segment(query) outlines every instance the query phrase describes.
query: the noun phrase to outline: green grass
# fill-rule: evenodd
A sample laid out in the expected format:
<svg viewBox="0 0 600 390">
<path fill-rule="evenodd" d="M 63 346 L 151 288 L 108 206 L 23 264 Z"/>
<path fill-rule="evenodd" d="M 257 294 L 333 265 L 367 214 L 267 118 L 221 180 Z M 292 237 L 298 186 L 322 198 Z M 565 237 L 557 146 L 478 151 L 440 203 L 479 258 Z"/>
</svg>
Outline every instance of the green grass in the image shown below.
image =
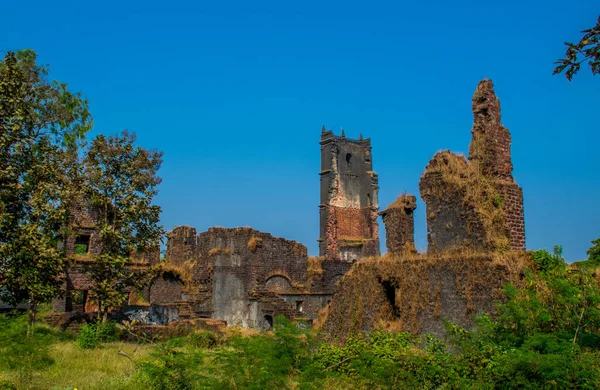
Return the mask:
<svg viewBox="0 0 600 390">
<path fill-rule="evenodd" d="M 152 347 L 148 345 L 138 345 L 119 342 L 107 343 L 96 349 L 80 349 L 74 341 L 67 341 L 53 344 L 48 354 L 54 363 L 46 368 L 24 372 L 16 370 L 0 370 L 0 383 L 5 382 L 15 384 L 17 388 L 36 389 L 67 389 L 71 388 L 84 389 L 139 389 L 148 388 L 140 376 L 135 375 L 137 366 L 126 357 L 118 354 L 121 350 L 134 360 L 145 359 Z"/>
</svg>

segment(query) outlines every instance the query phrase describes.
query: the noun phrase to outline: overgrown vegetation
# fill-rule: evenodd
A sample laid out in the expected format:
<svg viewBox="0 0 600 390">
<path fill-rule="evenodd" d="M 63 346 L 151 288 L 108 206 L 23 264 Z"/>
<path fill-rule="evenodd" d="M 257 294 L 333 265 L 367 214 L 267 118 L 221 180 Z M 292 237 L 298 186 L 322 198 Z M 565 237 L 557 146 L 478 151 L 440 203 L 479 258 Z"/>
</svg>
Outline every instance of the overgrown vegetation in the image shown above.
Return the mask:
<svg viewBox="0 0 600 390">
<path fill-rule="evenodd" d="M 365 333 L 357 329 L 342 343 L 328 343 L 314 330 L 281 317 L 277 318 L 272 333 L 244 332 L 231 328 L 223 334 L 202 331 L 156 344 L 129 345 L 113 341 L 116 333 L 111 330 L 98 330 L 97 323 L 85 326 L 75 342 L 67 335 L 41 326 L 34 337 L 22 342 L 26 324 L 25 316 L 0 316 L 0 382 L 4 388 L 61 388 L 68 386 L 80 388 L 169 389 L 280 389 L 399 388 L 534 389 L 543 388 L 574 389 L 594 389 L 600 387 L 600 295 L 595 268 L 568 266 L 562 258 L 561 249 L 558 245 L 552 254 L 544 250 L 530 253 L 533 260 L 518 288 L 508 283 L 505 288 L 506 300 L 496 306 L 496 316 L 480 315 L 476 320 L 477 327 L 472 331 L 448 322 L 444 338 L 390 331 L 381 327 Z M 92 333 L 95 348 L 85 350 L 77 346 Z M 102 331 L 107 335 L 95 339 Z M 86 365 L 87 371 L 77 371 Z"/>
<path fill-rule="evenodd" d="M 509 237 L 505 222 L 506 218 L 501 196 L 489 178 L 481 172 L 479 164 L 470 163 L 464 156 L 447 151 L 437 152 L 427 167 L 420 185 L 421 195 L 424 199 L 437 198 L 447 209 L 451 204 L 456 208 L 455 212 L 465 213 L 468 231 L 471 238 L 468 243 L 480 242 L 485 249 L 505 251 L 510 247 Z M 433 219 L 440 210 L 433 210 L 427 218 Z M 457 245 L 457 250 L 462 250 L 461 245 Z"/>
</svg>

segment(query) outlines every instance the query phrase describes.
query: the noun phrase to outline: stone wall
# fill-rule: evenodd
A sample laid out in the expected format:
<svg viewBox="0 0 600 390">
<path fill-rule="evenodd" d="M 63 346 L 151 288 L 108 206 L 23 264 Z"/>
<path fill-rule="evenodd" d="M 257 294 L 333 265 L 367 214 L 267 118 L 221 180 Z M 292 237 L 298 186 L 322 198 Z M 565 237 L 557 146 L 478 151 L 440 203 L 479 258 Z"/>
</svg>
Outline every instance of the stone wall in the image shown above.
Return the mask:
<svg viewBox="0 0 600 390">
<path fill-rule="evenodd" d="M 521 279 L 520 271 L 532 263 L 525 253 L 513 252 L 502 257 L 479 254 L 457 256 L 453 255 L 438 256 L 390 257 L 364 260 L 353 265 L 352 269 L 342 278 L 338 292 L 334 295 L 327 310 L 322 312 L 319 322 L 329 339 L 342 342 L 354 331 L 367 332 L 379 328 L 416 333 L 435 333 L 443 336 L 445 320 L 449 320 L 463 327 L 470 328 L 474 327 L 474 317 L 479 313 L 493 313 L 495 302 L 504 298 L 503 289 L 506 283 L 518 284 Z"/>
<path fill-rule="evenodd" d="M 187 262 L 195 262 L 197 253 L 196 250 L 197 241 L 196 234 L 196 229 L 189 226 L 180 226 L 168 232 L 167 239 L 169 244 L 165 254 L 166 260 L 172 264 L 178 265 L 182 265 Z"/>
<path fill-rule="evenodd" d="M 177 227 L 168 234 L 166 261 L 162 268 L 182 275 L 183 286 L 172 283 L 166 285 L 160 280 L 150 291 L 151 297 L 156 295 L 154 289 L 172 289 L 160 294 L 173 298 L 172 304 L 187 303 L 195 315 L 209 317 L 226 321 L 230 324 L 245 327 L 263 328 L 268 327 L 276 316 L 283 315 L 293 318 L 298 315 L 294 304 L 287 303 L 278 295 L 283 293 L 308 294 L 308 259 L 306 247 L 296 242 L 283 239 L 249 228 L 212 228 L 195 236 L 195 229 L 188 227 Z"/>
<path fill-rule="evenodd" d="M 145 300 L 154 304 L 167 304 L 179 302 L 183 301 L 183 295 L 185 294 L 184 283 L 178 275 L 173 272 L 163 272 L 152 284 L 151 286 L 144 295 Z"/>
<path fill-rule="evenodd" d="M 384 222 L 386 231 L 386 246 L 389 254 L 400 254 L 404 252 L 416 252 L 414 241 L 414 211 L 416 208 L 416 196 L 404 194 L 398 197 L 388 208 L 380 213 Z"/>
<path fill-rule="evenodd" d="M 526 248 L 525 238 L 524 215 L 523 192 L 521 188 L 514 182 L 498 182 L 496 187 L 502 198 L 502 205 L 505 215 L 506 221 L 505 221 L 509 236 L 510 244 L 512 250 L 525 250 Z"/>
</svg>

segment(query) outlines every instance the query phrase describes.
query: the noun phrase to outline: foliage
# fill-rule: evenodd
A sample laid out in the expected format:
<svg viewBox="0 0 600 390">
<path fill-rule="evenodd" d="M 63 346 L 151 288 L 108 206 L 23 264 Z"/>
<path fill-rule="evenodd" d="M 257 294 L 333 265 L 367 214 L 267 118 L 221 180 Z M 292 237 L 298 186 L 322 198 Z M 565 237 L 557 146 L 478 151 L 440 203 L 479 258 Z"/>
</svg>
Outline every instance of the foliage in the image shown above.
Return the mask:
<svg viewBox="0 0 600 390">
<path fill-rule="evenodd" d="M 172 344 L 164 344 L 153 354 L 151 359 L 142 363 L 141 374 L 146 377 L 155 389 L 224 388 L 275 389 L 288 388 L 289 377 L 295 375 L 300 368 L 306 367 L 312 341 L 309 331 L 282 317 L 278 317 L 275 322 L 273 334 L 257 334 L 245 337 L 240 334 L 230 335 L 218 348 L 207 350 L 202 342 L 198 348 L 193 340 L 198 340 L 198 336 L 192 335 L 189 343 L 186 348 L 178 348 Z M 209 338 L 204 332 L 202 340 Z"/>
<path fill-rule="evenodd" d="M 68 339 L 68 335 L 61 334 L 61 333 L 42 326 L 37 326 L 36 332 L 29 337 L 25 337 L 28 330 L 27 317 L 17 313 L 12 315 L 0 315 L 0 371 L 10 371 L 15 379 L 15 384 L 17 388 L 26 387 L 31 374 L 36 371 L 42 370 L 54 364 L 54 359 L 50 356 L 51 346 L 58 341 Z M 7 384 L 7 388 L 12 388 Z"/>
<path fill-rule="evenodd" d="M 15 53 L 9 51 L 0 65 L 0 285 L 4 286 L 2 300 L 15 304 L 25 302 L 30 304 L 30 329 L 33 329 L 38 306 L 50 300 L 59 291 L 64 263 L 64 253 L 56 248 L 63 234 L 72 187 L 73 164 L 77 143 L 91 127 L 92 121 L 87 106 L 88 102 L 78 93 L 69 92 L 66 84 L 48 80 L 48 67 L 37 65 L 34 51 L 26 50 Z"/>
<path fill-rule="evenodd" d="M 124 131 L 121 135 L 108 136 L 100 135 L 93 140 L 84 160 L 85 172 L 85 187 L 89 194 L 91 203 L 99 210 L 99 244 L 102 252 L 92 262 L 86 263 L 86 269 L 93 283 L 90 296 L 98 302 L 98 312 L 121 304 L 127 295 L 126 291 L 134 288 L 141 289 L 149 280 L 149 274 L 134 269 L 133 256 L 155 248 L 164 234 L 164 229 L 159 223 L 160 207 L 152 204 L 153 197 L 157 194 L 156 186 L 162 181 L 156 174 L 162 162 L 162 153 L 148 150 L 135 146 L 135 136 Z"/>
<path fill-rule="evenodd" d="M 189 337 L 189 343 L 197 348 L 210 349 L 216 347 L 219 342 L 218 338 L 215 334 L 211 332 L 204 331 L 202 332 L 198 332 L 192 333 Z"/>
<path fill-rule="evenodd" d="M 25 338 L 27 327 L 27 315 L 0 315 L 0 389 L 110 389 L 148 389 L 149 385 L 133 374 L 136 366 L 130 359 L 142 359 L 147 357 L 152 347 L 148 346 L 115 342 L 104 344 L 102 348 L 88 349 L 81 349 L 70 333 L 55 330 L 37 322 L 35 334 Z"/>
<path fill-rule="evenodd" d="M 554 254 L 550 254 L 547 250 L 542 250 L 532 251 L 531 255 L 538 270 L 542 272 L 546 272 L 562 267 L 562 268 L 566 267 L 566 263 L 562 257 L 562 247 L 558 245 L 554 247 Z"/>
<path fill-rule="evenodd" d="M 593 241 L 592 242 L 593 246 L 588 249 L 587 253 L 589 257 L 589 261 L 594 264 L 599 265 L 600 265 L 600 238 L 597 239 Z"/>
<path fill-rule="evenodd" d="M 84 244 L 75 244 L 74 249 L 74 253 L 78 255 L 86 255 L 88 252 L 88 246 Z"/>
<path fill-rule="evenodd" d="M 581 64 L 588 61 L 593 76 L 600 73 L 600 17 L 599 15 L 597 24 L 593 27 L 582 31 L 583 36 L 578 43 L 564 42 L 567 47 L 565 58 L 559 60 L 554 63 L 557 64 L 553 74 L 561 74 L 566 68 L 565 76 L 570 82 L 573 77 L 580 69 Z"/>
<path fill-rule="evenodd" d="M 117 326 L 116 322 L 110 321 L 102 322 L 101 320 L 94 323 L 88 323 L 81 325 L 77 339 L 77 343 L 80 348 L 85 349 L 95 348 L 104 342 L 112 342 L 120 340 L 120 330 Z"/>
</svg>

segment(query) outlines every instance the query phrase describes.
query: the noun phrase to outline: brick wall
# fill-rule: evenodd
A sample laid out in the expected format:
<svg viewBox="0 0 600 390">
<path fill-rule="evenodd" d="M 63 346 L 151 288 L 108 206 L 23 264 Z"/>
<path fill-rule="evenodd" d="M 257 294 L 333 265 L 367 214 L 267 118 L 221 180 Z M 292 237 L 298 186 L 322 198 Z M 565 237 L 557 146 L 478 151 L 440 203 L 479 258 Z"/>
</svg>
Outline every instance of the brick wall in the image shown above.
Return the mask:
<svg viewBox="0 0 600 390">
<path fill-rule="evenodd" d="M 506 223 L 510 241 L 511 250 L 526 250 L 525 241 L 524 214 L 523 195 L 522 189 L 515 183 L 509 182 L 507 183 L 498 183 L 497 188 L 502 197 L 502 206 L 505 213 Z"/>
</svg>

